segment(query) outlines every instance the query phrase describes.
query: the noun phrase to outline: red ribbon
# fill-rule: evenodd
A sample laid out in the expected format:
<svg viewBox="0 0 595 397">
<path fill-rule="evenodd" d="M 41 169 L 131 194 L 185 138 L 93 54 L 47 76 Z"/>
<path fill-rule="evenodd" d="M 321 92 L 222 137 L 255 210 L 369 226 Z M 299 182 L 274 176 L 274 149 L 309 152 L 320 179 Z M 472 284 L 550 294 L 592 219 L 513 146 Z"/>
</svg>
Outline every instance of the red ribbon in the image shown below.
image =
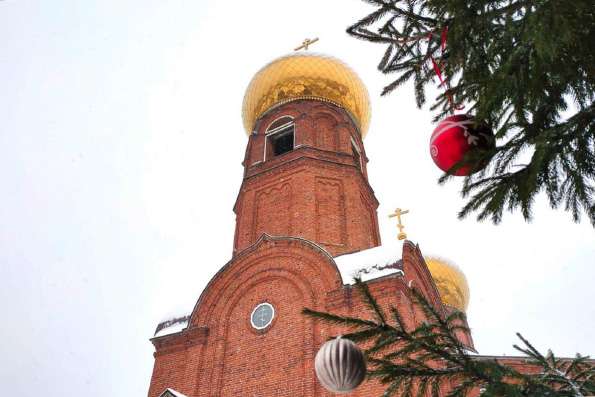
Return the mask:
<svg viewBox="0 0 595 397">
<path fill-rule="evenodd" d="M 432 63 L 435 73 L 438 77 L 440 81 L 439 87 L 445 85 L 447 86 L 446 93 L 448 99 L 452 110 L 460 110 L 464 109 L 464 106 L 454 104 L 454 100 L 447 83 L 444 79 L 442 75 L 441 69 L 441 65 L 438 65 L 433 56 L 430 53 L 429 57 Z M 443 28 L 441 35 L 441 44 L 440 46 L 442 54 L 445 51 L 448 33 L 448 26 Z M 428 33 L 428 38 L 431 42 L 432 37 L 432 33 Z"/>
<path fill-rule="evenodd" d="M 446 46 L 447 37 L 448 33 L 448 26 L 447 26 L 443 28 L 441 35 L 441 50 L 444 51 Z"/>
</svg>

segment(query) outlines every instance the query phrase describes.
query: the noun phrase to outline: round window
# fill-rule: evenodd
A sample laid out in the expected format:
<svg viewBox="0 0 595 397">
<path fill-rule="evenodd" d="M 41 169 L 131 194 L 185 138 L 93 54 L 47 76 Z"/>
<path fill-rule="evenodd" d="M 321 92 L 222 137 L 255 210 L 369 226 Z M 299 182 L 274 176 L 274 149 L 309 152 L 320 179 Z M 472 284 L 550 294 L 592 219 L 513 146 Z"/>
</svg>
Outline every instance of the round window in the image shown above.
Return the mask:
<svg viewBox="0 0 595 397">
<path fill-rule="evenodd" d="M 254 308 L 251 315 L 251 323 L 254 328 L 258 330 L 264 329 L 270 325 L 275 315 L 275 311 L 272 305 L 268 303 L 261 303 Z"/>
</svg>

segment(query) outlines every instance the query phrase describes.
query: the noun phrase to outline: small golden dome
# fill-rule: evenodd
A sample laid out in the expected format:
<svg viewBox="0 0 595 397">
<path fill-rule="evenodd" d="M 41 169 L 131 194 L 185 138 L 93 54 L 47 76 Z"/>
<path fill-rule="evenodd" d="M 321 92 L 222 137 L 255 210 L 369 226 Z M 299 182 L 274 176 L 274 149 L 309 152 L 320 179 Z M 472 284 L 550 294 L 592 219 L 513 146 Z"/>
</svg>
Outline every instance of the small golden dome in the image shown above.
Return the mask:
<svg viewBox="0 0 595 397">
<path fill-rule="evenodd" d="M 432 257 L 425 257 L 425 261 L 439 292 L 442 302 L 463 312 L 465 312 L 468 306 L 470 295 L 467 279 L 461 270 L 455 265 L 443 259 Z"/>
<path fill-rule="evenodd" d="M 252 132 L 257 119 L 274 106 L 299 99 L 317 99 L 330 102 L 348 111 L 362 134 L 362 138 L 366 135 L 370 118 L 370 106 L 367 90 L 363 83 L 355 72 L 343 62 L 330 56 L 307 52 L 297 52 L 274 60 L 257 72 L 249 84 L 244 97 L 242 112 L 242 116 L 245 129 L 248 135 Z"/>
</svg>

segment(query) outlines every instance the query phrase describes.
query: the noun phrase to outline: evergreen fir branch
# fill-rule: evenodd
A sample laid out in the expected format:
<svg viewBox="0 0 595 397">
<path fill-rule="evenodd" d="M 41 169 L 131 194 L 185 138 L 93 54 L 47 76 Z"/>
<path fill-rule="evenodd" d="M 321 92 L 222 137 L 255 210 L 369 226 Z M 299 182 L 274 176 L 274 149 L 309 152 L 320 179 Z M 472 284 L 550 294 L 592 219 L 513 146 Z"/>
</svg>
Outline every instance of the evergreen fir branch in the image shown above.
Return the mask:
<svg viewBox="0 0 595 397">
<path fill-rule="evenodd" d="M 391 383 L 391 385 L 387 388 L 383 394 L 383 397 L 387 397 L 394 396 L 398 391 L 400 387 L 401 378 L 397 378 L 399 379 Z"/>
<path fill-rule="evenodd" d="M 402 397 L 410 397 L 412 396 L 413 386 L 413 377 L 406 377 L 404 383 L 404 385 L 402 393 Z"/>
<path fill-rule="evenodd" d="M 348 339 L 354 342 L 365 342 L 383 333 L 383 331 L 377 327 L 372 327 L 374 328 L 369 328 L 361 331 L 343 334 L 341 336 L 346 339 Z"/>
<path fill-rule="evenodd" d="M 394 328 L 396 333 L 399 333 L 399 335 L 403 334 L 407 334 L 406 326 L 401 316 L 396 308 L 391 306 L 389 309 L 391 315 L 394 322 L 393 328 Z"/>
<path fill-rule="evenodd" d="M 410 78 L 414 73 L 415 72 L 410 70 L 404 73 L 390 84 L 383 88 L 381 95 L 383 96 L 388 94 L 395 90 L 397 88 L 408 80 L 410 79 Z"/>
<path fill-rule="evenodd" d="M 576 0 L 571 7 L 559 7 L 556 0 L 531 1 L 527 0 L 464 2 L 447 2 L 439 0 L 366 1 L 378 8 L 349 28 L 348 33 L 355 37 L 388 45 L 378 67 L 383 74 L 397 74 L 383 90 L 383 95 L 393 92 L 405 82 L 412 79 L 416 102 L 421 107 L 426 103 L 425 87 L 434 81 L 433 71 L 427 65 L 430 56 L 440 64 L 447 83 L 430 108 L 438 121 L 452 111 L 448 96 L 452 95 L 455 103 L 465 103 L 469 112 L 478 119 L 486 120 L 493 125 L 500 146 L 491 153 L 486 153 L 479 164 L 490 163 L 485 169 L 465 178 L 461 193 L 467 201 L 459 213 L 460 218 L 475 212 L 479 220 L 490 219 L 497 224 L 502 218 L 504 210 L 520 210 L 525 219 L 530 220 L 536 195 L 544 190 L 551 208 L 564 208 L 576 222 L 584 213 L 595 227 L 595 116 L 594 112 L 595 80 L 593 69 L 595 62 L 595 15 L 590 1 Z M 441 50 L 440 34 L 448 25 L 448 39 L 446 51 Z M 530 161 L 519 170 L 517 162 L 521 154 L 532 153 Z M 466 164 L 462 163 L 449 170 L 450 174 Z M 574 113 L 567 118 L 561 116 L 570 110 Z M 439 182 L 450 180 L 448 172 Z M 472 164 L 477 158 L 468 158 L 467 164 Z"/>
<path fill-rule="evenodd" d="M 578 355 L 574 360 L 558 359 L 550 352 L 545 356 L 519 333 L 522 346 L 515 345 L 516 349 L 526 357 L 531 364 L 541 368 L 541 372 L 524 374 L 511 367 L 502 364 L 496 359 L 470 356 L 457 336 L 457 332 L 468 332 L 464 313 L 456 312 L 447 315 L 438 307 L 433 306 L 420 291 L 411 289 L 411 298 L 415 307 L 424 313 L 426 321 L 408 331 L 396 307 L 388 307 L 392 322 L 388 323 L 384 315 L 376 317 L 385 319 L 377 322 L 304 309 L 303 313 L 318 320 L 338 325 L 357 328 L 355 332 L 343 334 L 344 337 L 367 345 L 365 352 L 368 363 L 368 377 L 379 380 L 383 384 L 387 385 L 384 396 L 426 396 L 428 392 L 433 396 L 439 396 L 441 382 L 449 383 L 448 397 L 471 397 L 477 388 L 483 389 L 482 397 L 510 397 L 519 396 L 540 397 L 544 396 L 559 397 L 577 397 L 595 394 L 595 366 L 585 357 Z M 356 283 L 362 300 L 368 300 L 366 305 L 374 311 L 383 312 L 366 284 L 357 279 Z"/>
<path fill-rule="evenodd" d="M 513 345 L 514 348 L 520 351 L 533 358 L 541 363 L 548 364 L 546 358 L 526 339 L 519 333 L 517 331 L 516 335 L 523 343 L 526 347 L 525 349 L 521 348 L 517 345 Z"/>
<path fill-rule="evenodd" d="M 469 395 L 472 389 L 472 388 L 477 386 L 476 380 L 472 379 L 470 379 L 459 383 L 456 387 L 447 394 L 447 397 L 465 397 Z"/>
<path fill-rule="evenodd" d="M 386 317 L 384 312 L 372 295 L 367 284 L 367 283 L 362 282 L 360 278 L 355 278 L 355 284 L 363 299 L 363 303 L 370 308 L 376 318 L 380 323 L 383 327 L 386 323 Z"/>
<path fill-rule="evenodd" d="M 439 378 L 435 378 L 434 382 L 432 384 L 431 397 L 439 397 L 440 391 L 440 380 Z"/>
<path fill-rule="evenodd" d="M 379 70 L 383 70 L 386 66 L 391 56 L 393 51 L 393 47 L 392 44 L 388 46 L 383 57 L 377 67 Z"/>
<path fill-rule="evenodd" d="M 416 397 L 423 397 L 427 396 L 428 385 L 430 384 L 432 378 L 430 377 L 425 377 L 420 381 L 418 386 L 418 390 L 416 394 Z"/>
<path fill-rule="evenodd" d="M 363 326 L 368 327 L 373 327 L 379 325 L 375 323 L 375 322 L 352 317 L 335 315 L 328 313 L 316 311 L 306 308 L 302 309 L 302 314 L 314 318 L 322 320 L 329 323 L 354 327 L 359 327 Z"/>
</svg>

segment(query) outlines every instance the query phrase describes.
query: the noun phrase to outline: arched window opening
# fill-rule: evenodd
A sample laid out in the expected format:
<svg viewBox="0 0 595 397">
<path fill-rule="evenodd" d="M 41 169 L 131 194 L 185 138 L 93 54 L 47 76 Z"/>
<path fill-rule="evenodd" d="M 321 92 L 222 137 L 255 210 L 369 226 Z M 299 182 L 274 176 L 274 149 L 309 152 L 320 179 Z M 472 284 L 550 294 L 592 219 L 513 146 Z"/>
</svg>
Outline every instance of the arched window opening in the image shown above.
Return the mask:
<svg viewBox="0 0 595 397">
<path fill-rule="evenodd" d="M 265 141 L 265 160 L 278 156 L 293 150 L 295 141 L 295 128 L 293 118 L 285 116 L 273 121 L 265 133 L 266 136 Z"/>
<path fill-rule="evenodd" d="M 272 122 L 269 126 L 266 131 L 268 133 L 279 128 L 293 123 L 293 118 L 290 116 L 285 116 L 278 118 Z"/>
</svg>

